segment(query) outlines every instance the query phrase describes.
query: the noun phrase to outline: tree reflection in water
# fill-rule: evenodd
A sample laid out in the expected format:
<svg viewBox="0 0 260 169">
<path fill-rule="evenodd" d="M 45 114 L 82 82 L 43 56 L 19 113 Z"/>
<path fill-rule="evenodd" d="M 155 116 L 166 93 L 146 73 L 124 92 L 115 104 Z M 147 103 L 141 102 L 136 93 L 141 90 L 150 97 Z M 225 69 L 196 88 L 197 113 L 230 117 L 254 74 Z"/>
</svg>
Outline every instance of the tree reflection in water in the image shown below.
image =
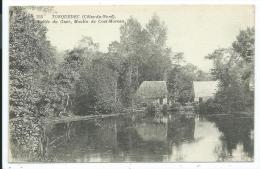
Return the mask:
<svg viewBox="0 0 260 169">
<path fill-rule="evenodd" d="M 168 116 L 150 117 L 142 117 L 122 116 L 115 118 L 110 118 L 92 121 L 87 121 L 77 122 L 72 125 L 72 136 L 70 141 L 57 144 L 53 147 L 51 153 L 55 162 L 124 162 L 128 161 L 139 162 L 159 162 L 163 161 L 176 162 L 193 162 L 237 161 L 251 161 L 253 157 L 253 141 L 250 136 L 250 131 L 254 130 L 252 119 L 239 119 L 235 118 L 231 119 L 226 117 L 209 117 L 202 119 L 192 117 L 188 117 L 180 115 L 166 115 Z M 52 136 L 60 135 L 62 127 L 57 125 L 57 129 L 53 129 Z"/>
<path fill-rule="evenodd" d="M 222 116 L 215 116 L 207 117 L 208 120 L 214 122 L 218 130 L 222 132 L 222 137 L 221 135 L 220 139 L 222 143 L 222 146 L 217 148 L 215 152 L 219 154 L 219 159 L 220 161 L 231 160 L 237 160 L 236 158 L 242 159 L 243 161 L 247 161 L 254 158 L 254 140 L 252 136 L 252 132 L 254 128 L 254 122 L 253 118 L 245 117 L 236 117 L 232 115 L 229 115 L 224 117 Z M 236 153 L 241 152 L 238 154 Z"/>
</svg>

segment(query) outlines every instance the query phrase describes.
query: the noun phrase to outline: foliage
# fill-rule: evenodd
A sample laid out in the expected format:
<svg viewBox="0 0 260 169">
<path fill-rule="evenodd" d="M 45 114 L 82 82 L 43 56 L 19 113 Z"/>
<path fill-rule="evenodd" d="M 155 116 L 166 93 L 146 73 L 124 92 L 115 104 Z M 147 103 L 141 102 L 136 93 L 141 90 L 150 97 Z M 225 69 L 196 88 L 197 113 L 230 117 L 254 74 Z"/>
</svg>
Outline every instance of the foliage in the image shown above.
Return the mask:
<svg viewBox="0 0 260 169">
<path fill-rule="evenodd" d="M 112 42 L 109 47 L 109 51 L 107 55 L 109 56 L 109 66 L 114 65 L 113 69 L 117 72 L 118 80 L 118 84 L 117 86 L 120 92 L 119 96 L 120 100 L 124 106 L 132 106 L 134 97 L 133 95 L 141 83 L 146 80 L 163 80 L 165 76 L 166 71 L 170 66 L 170 57 L 169 59 L 170 51 L 166 45 L 167 34 L 167 30 L 164 24 L 160 21 L 159 17 L 155 15 L 151 19 L 148 23 L 145 28 L 142 28 L 141 24 L 135 19 L 131 17 L 127 22 L 120 27 L 120 42 Z"/>
<path fill-rule="evenodd" d="M 53 56 L 55 51 L 46 37 L 46 33 L 47 29 L 41 24 L 34 19 L 32 15 L 26 12 L 24 8 L 20 7 L 10 7 L 10 14 L 9 53 L 10 56 L 9 61 L 10 85 L 9 98 L 10 110 L 9 108 L 10 116 L 10 126 L 11 130 L 10 134 L 10 138 L 13 144 L 21 148 L 21 152 L 28 152 L 35 158 L 39 152 L 38 148 L 41 131 L 42 119 L 47 117 L 49 114 L 45 96 L 44 85 L 44 78 L 48 77 L 51 65 L 54 61 Z M 11 152 L 15 157 L 16 153 Z"/>
<path fill-rule="evenodd" d="M 199 108 L 196 110 L 199 111 L 200 114 L 205 114 L 210 113 L 208 114 L 218 113 L 222 113 L 223 111 L 223 106 L 220 104 L 214 101 L 215 100 L 211 98 L 209 99 L 205 102 L 203 102 L 199 104 Z"/>
<path fill-rule="evenodd" d="M 211 72 L 215 79 L 220 80 L 219 89 L 214 100 L 216 104 L 221 105 L 222 110 L 227 112 L 240 111 L 244 111 L 248 109 L 253 110 L 254 102 L 254 95 L 253 91 L 249 89 L 250 82 L 252 82 L 254 78 L 254 28 L 249 28 L 240 32 L 236 39 L 232 44 L 232 48 L 226 49 L 218 49 L 213 52 L 206 57 L 208 59 L 213 60 L 214 67 Z"/>
<path fill-rule="evenodd" d="M 235 40 L 232 44 L 232 47 L 236 53 L 237 53 L 241 56 L 238 56 L 244 59 L 247 63 L 251 63 L 254 62 L 255 50 L 255 32 L 254 28 L 248 28 L 245 30 L 240 31 L 239 35 L 236 38 L 236 42 Z"/>
<path fill-rule="evenodd" d="M 64 62 L 59 65 L 59 68 L 55 79 L 55 83 L 60 87 L 63 92 L 63 99 L 61 108 L 65 108 L 62 112 L 63 115 L 69 112 L 73 112 L 73 114 L 80 115 L 86 115 L 102 113 L 111 113 L 116 110 L 121 109 L 116 97 L 117 89 L 117 83 L 118 71 L 120 65 L 117 65 L 114 63 L 116 58 L 108 57 L 104 54 L 98 51 L 98 44 L 93 42 L 93 40 L 89 37 L 83 37 L 78 43 L 73 50 L 67 52 L 64 58 Z"/>
<path fill-rule="evenodd" d="M 167 76 L 167 84 L 169 93 L 169 97 L 171 100 L 175 102 L 175 101 L 179 102 L 183 104 L 190 101 L 191 102 L 193 101 L 194 97 L 193 85 L 193 81 L 210 80 L 211 77 L 206 73 L 201 70 L 200 70 L 195 66 L 191 64 L 182 65 L 174 64 L 172 68 L 168 71 Z"/>
<path fill-rule="evenodd" d="M 81 115 L 92 114 L 101 113 L 99 112 L 106 113 L 112 113 L 118 103 L 116 96 L 116 92 L 117 88 L 116 87 L 117 79 L 116 72 L 109 68 L 106 62 L 106 60 L 101 54 L 100 58 L 95 58 L 93 61 L 91 70 L 86 71 L 86 69 L 82 70 L 81 75 L 80 81 L 76 85 L 76 96 L 74 112 Z"/>
<path fill-rule="evenodd" d="M 185 62 L 184 59 L 184 53 L 183 52 L 179 52 L 179 53 L 174 54 L 172 58 L 171 59 L 173 63 L 173 64 L 178 65 L 179 65 L 184 62 Z"/>
</svg>

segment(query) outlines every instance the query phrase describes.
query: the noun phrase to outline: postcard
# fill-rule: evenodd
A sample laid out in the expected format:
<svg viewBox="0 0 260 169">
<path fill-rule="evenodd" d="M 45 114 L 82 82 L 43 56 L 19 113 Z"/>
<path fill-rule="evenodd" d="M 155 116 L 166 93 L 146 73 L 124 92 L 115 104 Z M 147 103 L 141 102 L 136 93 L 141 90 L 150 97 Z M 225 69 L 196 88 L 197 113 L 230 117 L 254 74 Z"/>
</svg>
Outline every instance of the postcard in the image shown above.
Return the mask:
<svg viewBox="0 0 260 169">
<path fill-rule="evenodd" d="M 13 5 L 7 5 L 8 21 L 8 63 L 8 89 L 7 154 L 7 163 L 12 165 L 68 163 L 86 165 L 93 163 L 105 164 L 110 163 L 136 164 L 141 163 L 157 163 L 170 165 L 195 163 L 208 164 L 215 163 L 224 165 L 230 163 L 235 165 L 239 163 L 254 166 L 257 160 L 255 148 L 255 116 L 256 112 L 255 103 L 255 14 L 256 8 L 254 4 L 210 4 L 112 5 Z"/>
</svg>

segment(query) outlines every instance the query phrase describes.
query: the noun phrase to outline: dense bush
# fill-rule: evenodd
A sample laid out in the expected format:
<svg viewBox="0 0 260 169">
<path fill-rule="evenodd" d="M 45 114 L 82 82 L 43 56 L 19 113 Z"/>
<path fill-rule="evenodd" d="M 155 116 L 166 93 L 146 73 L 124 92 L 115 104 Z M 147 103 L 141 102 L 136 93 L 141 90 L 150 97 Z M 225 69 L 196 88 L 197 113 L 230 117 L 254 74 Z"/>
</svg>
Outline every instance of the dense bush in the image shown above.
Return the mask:
<svg viewBox="0 0 260 169">
<path fill-rule="evenodd" d="M 215 100 L 210 98 L 211 99 L 209 99 L 205 102 L 199 103 L 198 108 L 197 106 L 197 111 L 202 114 L 208 114 L 217 113 L 221 113 L 223 112 L 223 108 L 221 104 L 216 103 Z"/>
</svg>

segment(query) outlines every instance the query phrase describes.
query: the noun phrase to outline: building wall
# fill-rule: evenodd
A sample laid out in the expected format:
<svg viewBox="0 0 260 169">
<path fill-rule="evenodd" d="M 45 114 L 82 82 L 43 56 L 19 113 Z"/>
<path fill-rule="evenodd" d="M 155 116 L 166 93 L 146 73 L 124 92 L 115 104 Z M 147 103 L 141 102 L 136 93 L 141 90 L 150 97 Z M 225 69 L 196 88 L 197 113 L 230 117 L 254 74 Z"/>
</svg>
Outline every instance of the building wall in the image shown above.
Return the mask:
<svg viewBox="0 0 260 169">
<path fill-rule="evenodd" d="M 154 99 L 152 102 L 155 104 L 160 104 L 160 99 Z M 163 98 L 162 100 L 162 104 L 167 104 L 167 98 Z"/>
<path fill-rule="evenodd" d="M 202 102 L 206 102 L 209 98 L 214 98 L 211 96 L 208 96 L 204 97 L 196 97 L 194 98 L 194 102 L 199 102 L 199 98 L 202 98 Z"/>
<path fill-rule="evenodd" d="M 164 98 L 163 100 L 163 104 L 167 104 L 167 98 Z"/>
</svg>

